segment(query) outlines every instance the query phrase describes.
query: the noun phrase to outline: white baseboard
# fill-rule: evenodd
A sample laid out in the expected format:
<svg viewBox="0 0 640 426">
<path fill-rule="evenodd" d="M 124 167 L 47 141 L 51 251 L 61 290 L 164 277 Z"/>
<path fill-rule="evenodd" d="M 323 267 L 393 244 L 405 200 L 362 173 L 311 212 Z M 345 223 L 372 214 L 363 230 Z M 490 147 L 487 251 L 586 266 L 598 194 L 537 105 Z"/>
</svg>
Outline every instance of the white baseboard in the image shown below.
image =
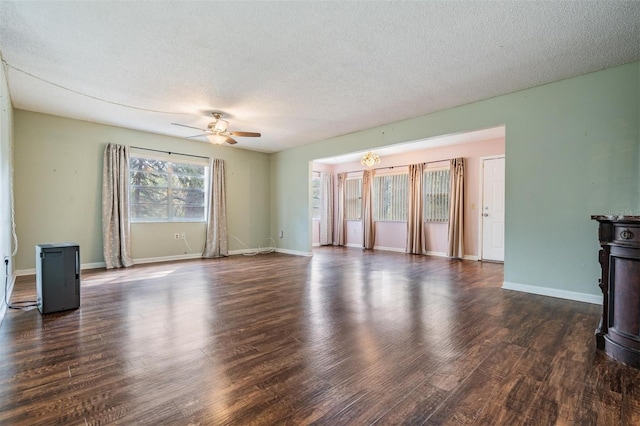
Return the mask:
<svg viewBox="0 0 640 426">
<path fill-rule="evenodd" d="M 312 246 L 315 247 L 320 247 L 321 245 L 319 242 L 317 243 L 312 243 Z"/>
<path fill-rule="evenodd" d="M 299 256 L 312 257 L 313 253 L 311 252 L 306 252 L 291 250 L 280 248 L 276 248 L 275 251 L 279 253 L 295 255 Z"/>
<path fill-rule="evenodd" d="M 248 254 L 252 255 L 259 254 L 267 254 L 275 251 L 277 250 L 273 247 L 262 247 L 260 248 L 246 249 L 230 250 L 228 253 L 229 256 L 238 255 L 244 255 Z"/>
<path fill-rule="evenodd" d="M 8 293 L 3 296 L 9 301 L 14 287 L 16 275 L 15 276 L 15 272 L 10 278 L 10 279 L 7 286 L 7 292 Z M 5 303 L 5 299 L 3 299 L 2 302 L 0 309 L 0 325 L 7 311 L 7 307 Z"/>
<path fill-rule="evenodd" d="M 229 250 L 228 253 L 229 256 L 237 255 L 252 254 L 257 252 L 259 250 L 257 249 L 238 249 L 236 250 Z"/>
<path fill-rule="evenodd" d="M 95 263 L 90 263 L 82 264 L 81 266 L 81 270 L 90 269 L 95 269 L 106 268 L 106 266 L 105 262 L 93 262 Z"/>
<path fill-rule="evenodd" d="M 401 248 L 390 247 L 380 246 L 374 246 L 374 250 L 390 251 L 397 252 L 405 253 L 405 249 Z M 352 243 L 348 243 L 344 245 L 347 247 L 364 249 L 362 245 L 363 244 Z"/>
<path fill-rule="evenodd" d="M 188 254 L 168 256 L 156 257 L 147 258 L 133 259 L 134 264 L 140 264 L 155 263 L 171 261 L 182 260 L 198 259 L 202 257 L 202 253 L 198 253 L 194 254 Z"/>
<path fill-rule="evenodd" d="M 388 251 L 405 253 L 405 249 L 403 248 L 390 247 L 380 246 L 374 246 L 374 250 L 379 250 Z"/>
<path fill-rule="evenodd" d="M 542 287 L 516 283 L 508 282 L 504 281 L 502 288 L 507 290 L 511 290 L 540 295 L 564 299 L 588 303 L 600 305 L 602 304 L 602 295 L 595 295 L 569 291 L 546 287 Z"/>
<path fill-rule="evenodd" d="M 426 255 L 430 256 L 443 257 L 448 257 L 446 252 L 438 252 L 428 251 L 427 250 Z"/>
<path fill-rule="evenodd" d="M 81 270 L 96 269 L 105 268 L 106 264 L 103 262 L 93 262 L 95 263 L 91 263 L 81 264 Z M 14 274 L 16 275 L 14 276 L 26 276 L 33 275 L 37 274 L 35 269 L 25 269 L 23 270 L 16 270 Z"/>
<path fill-rule="evenodd" d="M 156 263 L 180 260 L 187 260 L 201 258 L 201 253 L 191 254 L 167 256 L 134 259 L 134 264 L 141 264 Z M 276 248 L 269 248 L 277 252 L 281 253 L 308 257 L 312 256 L 312 252 L 305 252 Z M 255 254 L 259 250 L 264 250 L 268 248 L 254 248 L 248 249 L 230 250 L 228 254 L 231 255 Z M 105 262 L 94 262 L 92 263 L 86 263 L 81 265 L 81 270 L 106 268 Z M 36 269 L 15 270 L 14 276 L 26 276 L 35 275 Z M 405 253 L 404 249 L 395 248 L 391 247 L 375 246 L 374 249 L 379 250 Z M 433 256 L 447 257 L 445 252 L 428 252 L 425 254 Z M 346 244 L 347 247 L 362 248 L 362 246 L 357 244 Z M 465 260 L 479 260 L 475 256 L 465 256 Z M 312 246 L 316 247 L 316 243 Z"/>
<path fill-rule="evenodd" d="M 377 250 L 389 251 L 405 253 L 405 249 L 400 248 L 379 246 L 374 246 L 374 249 Z M 446 252 L 442 252 L 426 251 L 425 255 L 438 257 L 449 258 Z M 479 261 L 478 256 L 469 255 L 464 255 L 463 260 Z M 352 243 L 344 245 L 347 247 L 362 248 L 362 245 Z"/>
<path fill-rule="evenodd" d="M 35 275 L 36 271 L 35 269 L 27 269 L 23 270 L 15 270 L 14 275 L 17 276 L 22 276 Z"/>
<path fill-rule="evenodd" d="M 169 256 L 146 258 L 141 258 L 133 259 L 134 264 L 142 264 L 164 262 L 178 260 L 183 260 L 199 258 L 201 257 L 201 253 L 192 254 Z M 81 264 L 81 270 L 96 269 L 105 268 L 106 266 L 105 262 L 95 262 L 91 263 Z M 26 269 L 24 270 L 16 270 L 15 274 L 18 276 L 35 275 L 36 271 L 35 269 Z"/>
<path fill-rule="evenodd" d="M 134 264 L 141 264 L 158 263 L 172 261 L 187 260 L 198 259 L 202 257 L 202 253 L 193 253 L 191 254 L 165 256 L 133 259 Z M 106 264 L 103 262 L 96 262 L 92 263 L 81 264 L 81 270 L 105 268 Z M 229 251 L 229 255 L 255 254 L 259 249 L 254 249 L 247 249 L 233 250 Z M 36 270 L 34 269 L 15 270 L 15 276 L 26 276 L 35 275 Z M 290 254 L 298 254 L 293 252 Z M 264 247 L 260 250 L 264 250 Z"/>
<path fill-rule="evenodd" d="M 446 252 L 436 252 L 428 251 L 427 250 L 426 255 L 439 257 L 450 258 L 447 254 Z M 469 255 L 465 255 L 461 258 L 464 260 L 478 261 L 479 260 L 478 256 Z"/>
</svg>

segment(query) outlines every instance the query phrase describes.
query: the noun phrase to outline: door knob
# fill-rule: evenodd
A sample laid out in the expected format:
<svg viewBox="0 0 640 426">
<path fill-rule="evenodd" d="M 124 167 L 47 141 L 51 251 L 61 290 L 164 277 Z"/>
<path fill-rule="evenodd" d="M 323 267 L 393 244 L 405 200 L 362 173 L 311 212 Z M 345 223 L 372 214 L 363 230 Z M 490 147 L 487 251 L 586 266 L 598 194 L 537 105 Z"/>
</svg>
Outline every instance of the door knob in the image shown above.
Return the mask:
<svg viewBox="0 0 640 426">
<path fill-rule="evenodd" d="M 488 217 L 488 214 L 486 213 L 483 214 L 484 217 Z"/>
</svg>

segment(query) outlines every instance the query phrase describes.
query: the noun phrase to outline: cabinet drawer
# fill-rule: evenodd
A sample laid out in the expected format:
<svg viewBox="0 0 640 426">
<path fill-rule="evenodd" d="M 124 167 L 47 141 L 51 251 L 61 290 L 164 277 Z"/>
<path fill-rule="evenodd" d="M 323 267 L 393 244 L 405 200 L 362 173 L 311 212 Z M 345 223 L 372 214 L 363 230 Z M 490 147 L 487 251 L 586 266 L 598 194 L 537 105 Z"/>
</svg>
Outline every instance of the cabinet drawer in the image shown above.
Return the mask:
<svg viewBox="0 0 640 426">
<path fill-rule="evenodd" d="M 635 225 L 631 226 L 618 224 L 614 224 L 613 240 L 616 242 L 628 244 L 640 244 L 640 226 Z"/>
</svg>

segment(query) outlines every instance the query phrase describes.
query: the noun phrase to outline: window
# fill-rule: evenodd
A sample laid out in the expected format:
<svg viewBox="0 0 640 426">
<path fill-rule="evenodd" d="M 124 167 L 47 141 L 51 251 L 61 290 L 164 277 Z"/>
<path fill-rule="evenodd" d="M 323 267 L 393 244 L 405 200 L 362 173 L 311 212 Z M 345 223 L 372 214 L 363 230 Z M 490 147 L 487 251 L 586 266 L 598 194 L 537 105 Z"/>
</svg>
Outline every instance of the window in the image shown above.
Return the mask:
<svg viewBox="0 0 640 426">
<path fill-rule="evenodd" d="M 321 180 L 319 172 L 313 172 L 311 183 L 312 191 L 312 218 L 319 221 L 321 213 Z"/>
<path fill-rule="evenodd" d="M 361 220 L 362 196 L 362 178 L 352 178 L 345 181 L 345 215 L 347 220 Z"/>
<path fill-rule="evenodd" d="M 440 169 L 438 170 L 425 170 L 424 175 L 423 188 L 424 198 L 423 202 L 424 206 L 424 220 L 428 222 L 448 222 L 449 218 L 449 202 L 450 180 L 450 169 Z"/>
<path fill-rule="evenodd" d="M 407 211 L 408 174 L 397 174 L 395 175 L 389 175 L 375 176 L 373 183 L 373 215 L 375 221 L 406 221 Z"/>
<path fill-rule="evenodd" d="M 129 165 L 130 171 L 130 216 L 132 222 L 196 222 L 205 221 L 206 196 L 208 192 L 207 177 L 209 172 L 208 167 L 203 164 L 191 163 L 181 163 L 137 156 L 131 156 Z"/>
</svg>

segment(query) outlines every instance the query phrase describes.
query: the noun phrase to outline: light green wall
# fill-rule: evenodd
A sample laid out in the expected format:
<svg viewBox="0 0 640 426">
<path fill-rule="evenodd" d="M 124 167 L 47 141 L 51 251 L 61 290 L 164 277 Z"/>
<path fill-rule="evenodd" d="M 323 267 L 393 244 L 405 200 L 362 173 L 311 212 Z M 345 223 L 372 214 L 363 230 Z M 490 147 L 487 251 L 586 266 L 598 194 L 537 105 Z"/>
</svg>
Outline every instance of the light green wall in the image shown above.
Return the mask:
<svg viewBox="0 0 640 426">
<path fill-rule="evenodd" d="M 272 235 L 284 230 L 281 246 L 292 251 L 311 252 L 308 183 L 308 162 L 314 159 L 442 135 L 491 127 L 506 124 L 506 165 L 505 282 L 516 283 L 598 295 L 597 225 L 588 218 L 593 214 L 628 212 L 638 212 L 640 193 L 638 170 L 640 155 L 639 97 L 640 91 L 640 62 L 630 64 L 542 86 L 295 148 L 273 155 L 271 166 Z"/>
<path fill-rule="evenodd" d="M 10 208 L 11 180 L 10 175 L 13 162 L 12 155 L 13 133 L 12 129 L 13 125 L 13 111 L 8 89 L 4 66 L 0 66 L 0 259 L 4 261 L 5 258 L 9 259 L 8 271 L 11 276 L 14 266 L 11 257 L 13 247 L 12 245 L 11 206 Z M 1 300 L 4 301 L 5 293 L 4 281 L 0 286 L 0 292 Z M 3 301 L 0 307 L 0 321 L 2 320 L 6 307 Z M 5 267 L 3 263 L 1 267 Z"/>
<path fill-rule="evenodd" d="M 174 256 L 198 254 L 203 253 L 206 236 L 206 224 L 201 222 L 197 223 L 184 223 L 135 223 L 131 225 L 132 255 L 134 259 L 151 259 L 169 256 Z M 175 240 L 174 233 L 185 234 L 186 240 Z"/>
<path fill-rule="evenodd" d="M 107 142 L 224 159 L 226 163 L 227 212 L 230 251 L 244 248 L 232 235 L 238 238 L 250 247 L 264 246 L 265 239 L 270 237 L 269 178 L 269 155 L 236 148 L 215 146 L 202 142 L 176 138 L 105 125 L 19 110 L 15 110 L 15 189 L 17 228 L 20 245 L 16 261 L 16 270 L 34 269 L 34 248 L 36 244 L 69 241 L 80 243 L 82 264 L 103 262 L 101 212 L 102 155 Z M 132 229 L 132 252 L 134 259 L 185 255 L 184 242 L 172 240 L 174 232 L 185 232 L 194 251 L 201 249 L 204 241 L 202 224 L 133 224 Z"/>
</svg>

